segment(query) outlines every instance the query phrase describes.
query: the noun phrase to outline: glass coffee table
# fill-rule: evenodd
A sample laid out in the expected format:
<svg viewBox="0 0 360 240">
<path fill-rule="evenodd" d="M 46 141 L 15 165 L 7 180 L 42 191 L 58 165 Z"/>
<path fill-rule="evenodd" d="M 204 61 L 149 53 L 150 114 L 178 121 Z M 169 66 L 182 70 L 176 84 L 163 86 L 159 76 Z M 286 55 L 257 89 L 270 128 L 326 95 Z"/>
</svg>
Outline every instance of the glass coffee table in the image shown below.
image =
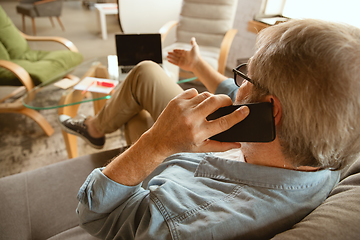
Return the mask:
<svg viewBox="0 0 360 240">
<path fill-rule="evenodd" d="M 37 86 L 22 97 L 22 102 L 25 107 L 36 110 L 56 109 L 79 104 L 86 102 L 92 102 L 109 99 L 111 96 L 109 95 L 93 93 L 84 95 L 79 98 L 73 98 L 64 102 L 63 98 L 74 91 L 72 87 L 65 89 L 56 86 L 61 77 L 55 77 L 48 81 Z M 114 70 L 109 71 L 108 56 L 95 58 L 85 61 L 67 72 L 72 74 L 67 76 L 76 84 L 86 77 L 92 77 L 103 78 L 122 81 L 118 74 L 114 74 Z M 165 61 L 163 65 L 165 70 L 176 83 L 178 79 L 178 67 L 175 66 Z M 112 75 L 108 73 L 112 71 Z"/>
<path fill-rule="evenodd" d="M 84 95 L 81 90 L 76 90 L 72 87 L 66 89 L 60 88 L 55 85 L 59 80 L 59 78 L 54 78 L 44 83 L 39 85 L 25 94 L 22 98 L 23 105 L 27 108 L 38 110 L 57 109 L 59 115 L 64 114 L 75 117 L 81 103 L 88 102 L 92 102 L 95 114 L 99 111 L 111 96 L 111 93 L 107 94 L 91 92 L 86 92 Z M 101 57 L 85 61 L 73 69 L 71 69 L 71 74 L 67 75 L 68 78 L 75 82 L 79 82 L 86 77 L 92 77 L 110 79 L 108 68 L 107 57 Z M 63 131 L 64 140 L 69 158 L 73 158 L 77 156 L 77 136 L 69 134 Z"/>
<path fill-rule="evenodd" d="M 96 94 L 89 94 L 83 95 L 81 99 L 74 99 L 73 98 L 71 102 L 67 101 L 66 104 L 63 100 L 63 98 L 73 91 L 74 91 L 72 87 L 66 88 L 66 89 L 58 87 L 56 84 L 60 80 L 58 76 L 48 81 L 37 86 L 33 89 L 25 94 L 22 98 L 22 102 L 25 107 L 36 110 L 44 110 L 58 108 L 80 104 L 84 102 L 94 101 L 106 99 L 110 98 L 110 96 L 104 96 L 103 94 L 100 96 Z M 67 76 L 73 83 L 75 85 L 82 80 L 85 76 L 96 76 L 100 78 L 110 78 L 108 71 L 107 57 L 100 57 L 85 61 L 79 65 L 70 70 L 71 74 Z"/>
</svg>

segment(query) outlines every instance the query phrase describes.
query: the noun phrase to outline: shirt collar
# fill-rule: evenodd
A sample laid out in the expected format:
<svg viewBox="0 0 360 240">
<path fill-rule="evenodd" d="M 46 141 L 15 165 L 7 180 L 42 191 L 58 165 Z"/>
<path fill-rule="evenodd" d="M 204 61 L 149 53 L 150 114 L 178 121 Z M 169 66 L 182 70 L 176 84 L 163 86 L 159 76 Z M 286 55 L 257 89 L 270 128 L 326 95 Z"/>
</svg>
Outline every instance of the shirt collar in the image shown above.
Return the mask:
<svg viewBox="0 0 360 240">
<path fill-rule="evenodd" d="M 221 158 L 215 157 L 211 154 L 209 154 L 201 161 L 195 172 L 195 177 L 205 177 L 219 180 L 245 184 L 260 187 L 279 189 L 285 189 L 289 190 L 302 189 L 310 187 L 328 179 L 331 174 L 331 170 L 323 170 L 315 172 L 311 172 L 297 171 L 280 168 L 270 167 L 250 164 L 242 162 Z"/>
</svg>

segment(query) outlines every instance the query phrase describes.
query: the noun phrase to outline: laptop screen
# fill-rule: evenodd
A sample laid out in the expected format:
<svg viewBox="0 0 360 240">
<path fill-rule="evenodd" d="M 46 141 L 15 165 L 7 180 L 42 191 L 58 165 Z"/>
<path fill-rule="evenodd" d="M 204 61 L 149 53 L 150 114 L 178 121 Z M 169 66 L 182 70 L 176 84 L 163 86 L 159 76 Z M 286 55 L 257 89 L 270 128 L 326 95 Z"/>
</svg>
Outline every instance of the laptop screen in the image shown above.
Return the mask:
<svg viewBox="0 0 360 240">
<path fill-rule="evenodd" d="M 159 64 L 162 64 L 162 53 L 161 36 L 158 32 L 153 34 L 117 34 L 115 37 L 116 43 L 116 47 L 118 62 L 118 66 L 130 66 L 135 65 L 144 60 L 151 60 Z"/>
</svg>

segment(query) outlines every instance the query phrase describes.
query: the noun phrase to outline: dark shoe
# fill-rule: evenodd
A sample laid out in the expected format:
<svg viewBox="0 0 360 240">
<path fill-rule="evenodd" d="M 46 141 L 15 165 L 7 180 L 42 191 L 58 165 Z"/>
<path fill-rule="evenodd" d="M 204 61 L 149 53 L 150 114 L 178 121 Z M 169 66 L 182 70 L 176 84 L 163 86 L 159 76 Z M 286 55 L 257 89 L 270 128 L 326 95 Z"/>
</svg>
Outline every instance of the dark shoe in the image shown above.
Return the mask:
<svg viewBox="0 0 360 240">
<path fill-rule="evenodd" d="M 87 127 L 84 123 L 86 117 L 83 117 L 78 119 L 74 119 L 69 116 L 65 115 L 60 115 L 59 117 L 59 121 L 62 128 L 65 132 L 81 137 L 81 138 L 94 148 L 99 149 L 103 148 L 103 147 L 105 143 L 105 137 L 95 138 L 91 137 L 89 133 L 88 132 Z"/>
</svg>

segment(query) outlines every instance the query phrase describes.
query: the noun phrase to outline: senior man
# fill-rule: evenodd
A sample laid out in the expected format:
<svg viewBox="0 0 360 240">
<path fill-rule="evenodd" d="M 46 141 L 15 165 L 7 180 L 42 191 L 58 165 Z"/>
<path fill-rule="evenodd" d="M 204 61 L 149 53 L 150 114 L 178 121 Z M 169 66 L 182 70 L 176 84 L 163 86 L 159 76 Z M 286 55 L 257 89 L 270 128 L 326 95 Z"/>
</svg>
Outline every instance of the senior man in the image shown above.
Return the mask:
<svg viewBox="0 0 360 240">
<path fill-rule="evenodd" d="M 327 196 L 339 178 L 339 170 L 359 156 L 360 82 L 360 30 L 351 26 L 315 20 L 292 20 L 263 30 L 259 33 L 256 52 L 249 62 L 246 73 L 242 68 L 235 69 L 235 83 L 211 69 L 197 56 L 185 66 L 201 79 L 205 79 L 209 90 L 224 94 L 199 93 L 193 89 L 181 93 L 172 100 L 160 115 L 152 127 L 147 131 L 126 151 L 104 168 L 94 170 L 88 177 L 78 193 L 79 204 L 77 210 L 82 227 L 95 236 L 106 239 L 267 239 L 291 227 L 318 206 Z M 231 98 L 225 95 L 233 96 L 236 91 L 235 103 L 272 102 L 277 136 L 274 141 L 266 143 L 235 143 L 219 142 L 208 139 L 213 135 L 223 131 L 245 118 L 249 113 L 249 108 L 243 107 L 219 120 L 209 121 L 205 118 L 218 108 L 233 104 Z M 180 65 L 191 52 L 176 51 L 170 55 L 171 61 Z"/>
</svg>

